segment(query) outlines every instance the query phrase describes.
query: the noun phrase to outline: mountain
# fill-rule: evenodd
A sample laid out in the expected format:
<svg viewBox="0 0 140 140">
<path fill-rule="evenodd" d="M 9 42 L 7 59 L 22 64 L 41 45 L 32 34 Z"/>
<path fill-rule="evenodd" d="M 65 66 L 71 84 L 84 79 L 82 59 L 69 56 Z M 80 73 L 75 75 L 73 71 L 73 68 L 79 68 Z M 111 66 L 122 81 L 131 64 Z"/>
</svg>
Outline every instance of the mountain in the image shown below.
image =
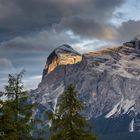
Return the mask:
<svg viewBox="0 0 140 140">
<path fill-rule="evenodd" d="M 87 53 L 82 55 L 77 52 L 68 45 L 63 45 L 55 49 L 49 56 L 46 63 L 43 73 L 42 80 L 37 89 L 31 92 L 31 100 L 39 103 L 38 109 L 36 115 L 43 118 L 44 111 L 46 108 L 54 111 L 57 103 L 58 98 L 63 92 L 66 87 L 70 84 L 74 84 L 77 90 L 80 94 L 79 98 L 86 103 L 86 108 L 82 113 L 89 121 L 95 125 L 94 132 L 99 136 L 101 140 L 109 140 L 113 139 L 120 140 L 140 140 L 140 41 L 138 37 L 133 40 L 125 43 L 121 46 L 113 48 L 109 48 L 94 52 Z"/>
<path fill-rule="evenodd" d="M 81 61 L 82 57 L 79 53 L 74 50 L 71 46 L 65 44 L 61 46 L 60 47 L 55 49 L 49 56 L 47 60 L 47 62 L 43 71 L 43 77 L 53 71 L 57 66 L 61 65 L 74 64 Z"/>
</svg>

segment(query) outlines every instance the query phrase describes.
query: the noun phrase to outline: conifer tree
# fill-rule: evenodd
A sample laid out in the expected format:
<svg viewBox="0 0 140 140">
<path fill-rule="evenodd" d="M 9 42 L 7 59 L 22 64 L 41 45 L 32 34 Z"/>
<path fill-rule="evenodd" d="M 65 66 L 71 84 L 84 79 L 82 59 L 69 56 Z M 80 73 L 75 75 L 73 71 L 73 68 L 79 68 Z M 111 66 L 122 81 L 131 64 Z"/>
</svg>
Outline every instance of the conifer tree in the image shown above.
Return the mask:
<svg viewBox="0 0 140 140">
<path fill-rule="evenodd" d="M 60 97 L 58 102 L 57 107 L 54 113 L 49 113 L 49 118 L 51 121 L 52 122 L 50 130 L 51 132 L 51 140 L 97 140 L 96 137 L 91 134 L 88 124 L 86 120 L 83 116 L 81 116 L 80 112 L 83 111 L 84 107 L 84 106 L 83 102 L 78 99 L 78 94 L 73 85 L 70 85 L 66 90 Z"/>
<path fill-rule="evenodd" d="M 32 117 L 33 117 L 33 110 L 35 106 L 36 105 L 29 102 L 28 101 L 28 92 L 23 90 L 23 86 L 22 79 L 24 72 L 23 70 L 22 72 L 16 75 L 9 75 L 8 85 L 6 86 L 5 87 L 5 91 L 2 93 L 7 97 L 6 101 L 0 101 L 0 140 L 34 140 L 35 138 L 32 137 L 32 132 L 34 132 L 35 131 L 34 126 L 33 128 L 35 122 Z M 42 138 L 38 138 L 35 140 L 38 140 Z"/>
</svg>

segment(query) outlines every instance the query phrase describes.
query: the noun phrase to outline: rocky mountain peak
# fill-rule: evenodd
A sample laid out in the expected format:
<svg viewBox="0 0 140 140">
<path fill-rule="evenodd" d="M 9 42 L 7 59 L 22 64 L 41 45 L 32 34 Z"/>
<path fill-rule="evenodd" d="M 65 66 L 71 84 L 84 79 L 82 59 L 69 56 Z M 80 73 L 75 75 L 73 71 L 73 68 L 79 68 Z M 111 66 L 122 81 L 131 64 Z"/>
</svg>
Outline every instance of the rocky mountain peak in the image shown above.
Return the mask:
<svg viewBox="0 0 140 140">
<path fill-rule="evenodd" d="M 81 55 L 76 51 L 72 48 L 72 47 L 67 44 L 64 44 L 60 46 L 55 49 L 54 51 L 57 55 L 66 54 L 77 55 Z"/>
<path fill-rule="evenodd" d="M 133 39 L 139 41 L 140 41 L 140 34 L 138 35 Z"/>
<path fill-rule="evenodd" d="M 63 45 L 55 49 L 49 56 L 46 63 L 43 76 L 43 81 L 41 82 L 36 90 L 32 91 L 31 97 L 32 101 L 36 101 L 40 105 L 38 108 L 37 115 L 41 115 L 42 117 L 46 108 L 53 111 L 56 109 L 56 105 L 60 96 L 68 85 L 72 84 L 75 85 L 76 89 L 79 93 L 79 97 L 82 101 L 86 103 L 86 107 L 82 113 L 91 123 L 94 122 L 96 128 L 95 132 L 102 135 L 107 134 L 113 134 L 135 132 L 140 132 L 140 51 L 139 36 L 131 41 L 127 42 L 120 46 L 116 47 L 107 48 L 99 51 L 87 53 L 82 55 L 82 56 L 68 45 Z M 134 140 L 139 140 L 139 136 L 138 139 L 132 138 Z"/>
<path fill-rule="evenodd" d="M 76 51 L 70 46 L 66 44 L 62 45 L 58 47 L 55 49 L 54 50 L 48 57 L 47 60 L 45 67 L 43 71 L 43 78 L 48 74 L 52 72 L 57 66 L 62 65 L 75 64 L 81 61 L 82 59 L 82 58 L 81 54 Z"/>
<path fill-rule="evenodd" d="M 140 52 L 140 35 L 137 35 L 134 39 L 128 42 L 124 43 L 124 45 L 131 47 L 136 49 L 139 54 Z"/>
</svg>

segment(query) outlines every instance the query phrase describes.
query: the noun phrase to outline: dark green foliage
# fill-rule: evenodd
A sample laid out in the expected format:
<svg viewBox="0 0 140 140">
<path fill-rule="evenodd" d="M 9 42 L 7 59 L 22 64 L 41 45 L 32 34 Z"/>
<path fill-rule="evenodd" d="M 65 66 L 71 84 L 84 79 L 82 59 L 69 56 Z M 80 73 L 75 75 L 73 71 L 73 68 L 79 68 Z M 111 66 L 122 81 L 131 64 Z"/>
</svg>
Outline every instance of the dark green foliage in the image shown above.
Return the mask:
<svg viewBox="0 0 140 140">
<path fill-rule="evenodd" d="M 85 118 L 81 116 L 79 112 L 81 112 L 84 108 L 84 103 L 79 100 L 78 99 L 78 94 L 75 90 L 74 86 L 70 85 L 67 89 L 61 96 L 57 105 L 56 111 L 53 113 L 49 113 L 49 118 L 52 122 L 52 125 L 50 129 L 51 131 L 51 140 L 97 140 L 91 133 L 89 127 Z"/>
<path fill-rule="evenodd" d="M 8 85 L 6 87 L 5 85 L 5 90 L 3 93 L 7 98 L 7 100 L 5 101 L 0 101 L 0 133 L 3 133 L 4 131 L 4 135 L 0 137 L 1 140 L 33 140 L 36 139 L 32 137 L 32 132 L 36 131 L 34 127 L 35 126 L 35 122 L 32 117 L 33 117 L 33 111 L 35 108 L 35 104 L 29 103 L 28 100 L 28 92 L 24 91 L 23 88 L 22 77 L 24 73 L 25 72 L 21 72 L 21 73 L 14 76 L 13 75 L 9 75 Z M 42 140 L 39 138 L 35 140 Z"/>
</svg>

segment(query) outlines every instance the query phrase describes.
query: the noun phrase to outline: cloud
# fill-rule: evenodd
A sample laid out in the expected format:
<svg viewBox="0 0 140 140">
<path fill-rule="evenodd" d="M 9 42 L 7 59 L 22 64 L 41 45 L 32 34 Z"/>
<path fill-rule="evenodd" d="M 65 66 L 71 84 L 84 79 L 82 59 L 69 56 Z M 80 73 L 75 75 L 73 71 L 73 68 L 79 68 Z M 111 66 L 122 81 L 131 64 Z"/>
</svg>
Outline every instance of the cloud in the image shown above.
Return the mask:
<svg viewBox="0 0 140 140">
<path fill-rule="evenodd" d="M 131 40 L 136 36 L 140 34 L 140 21 L 129 20 L 129 21 L 121 23 L 123 24 L 117 28 L 116 27 L 117 35 L 115 39 L 116 42 L 120 42 L 123 43 Z"/>
<path fill-rule="evenodd" d="M 108 1 L 102 0 L 30 0 L 26 1 L 20 0 L 1 0 L 0 3 L 0 41 L 7 40 L 15 37 L 16 36 L 21 36 L 29 34 L 35 34 L 40 31 L 46 29 L 51 29 L 54 24 L 58 24 L 62 22 L 63 19 L 68 20 L 72 17 L 75 16 L 80 16 L 84 18 L 89 23 L 91 18 L 94 22 L 100 23 L 109 20 L 113 13 L 115 9 L 121 5 L 124 1 L 125 0 L 106 0 Z M 86 21 L 82 20 L 81 24 L 85 24 Z M 74 18 L 76 20 L 72 22 L 78 22 L 77 24 L 80 22 Z M 73 25 L 68 24 L 71 26 Z M 88 28 L 88 26 L 85 27 Z M 91 24 L 93 23 L 92 21 Z"/>
<path fill-rule="evenodd" d="M 113 26 L 111 25 L 99 23 L 95 22 L 95 20 L 91 19 L 78 16 L 74 16 L 74 17 L 68 19 L 64 19 L 58 24 L 57 24 L 54 26 L 57 31 L 61 31 L 65 29 L 67 32 L 67 30 L 71 30 L 76 34 L 80 36 L 85 38 L 89 38 L 93 39 L 94 38 L 106 40 L 110 40 L 114 39 L 116 35 L 116 31 L 115 31 Z"/>
<path fill-rule="evenodd" d="M 5 58 L 0 58 L 0 70 L 5 70 L 14 68 L 13 67 L 13 66 L 10 60 L 9 60 Z"/>
<path fill-rule="evenodd" d="M 25 37 L 19 36 L 7 41 L 4 41 L 0 43 L 0 47 L 1 51 L 4 50 L 12 52 L 12 51 L 27 52 L 31 51 L 41 52 L 53 50 L 55 47 L 61 45 L 66 42 L 70 43 L 71 42 L 76 42 L 78 41 L 77 38 L 71 38 L 71 35 L 70 37 L 69 32 L 60 32 L 60 33 L 53 31 L 55 30 L 51 30 L 49 31 L 45 30 L 31 36 L 30 35 Z"/>
<path fill-rule="evenodd" d="M 138 0 L 128 0 L 118 8 L 116 9 L 111 20 L 113 24 L 114 22 L 115 26 L 117 24 L 119 25 L 123 22 L 131 20 L 140 20 L 140 16 L 139 15 L 140 11 L 140 7 L 138 3 Z"/>
</svg>

